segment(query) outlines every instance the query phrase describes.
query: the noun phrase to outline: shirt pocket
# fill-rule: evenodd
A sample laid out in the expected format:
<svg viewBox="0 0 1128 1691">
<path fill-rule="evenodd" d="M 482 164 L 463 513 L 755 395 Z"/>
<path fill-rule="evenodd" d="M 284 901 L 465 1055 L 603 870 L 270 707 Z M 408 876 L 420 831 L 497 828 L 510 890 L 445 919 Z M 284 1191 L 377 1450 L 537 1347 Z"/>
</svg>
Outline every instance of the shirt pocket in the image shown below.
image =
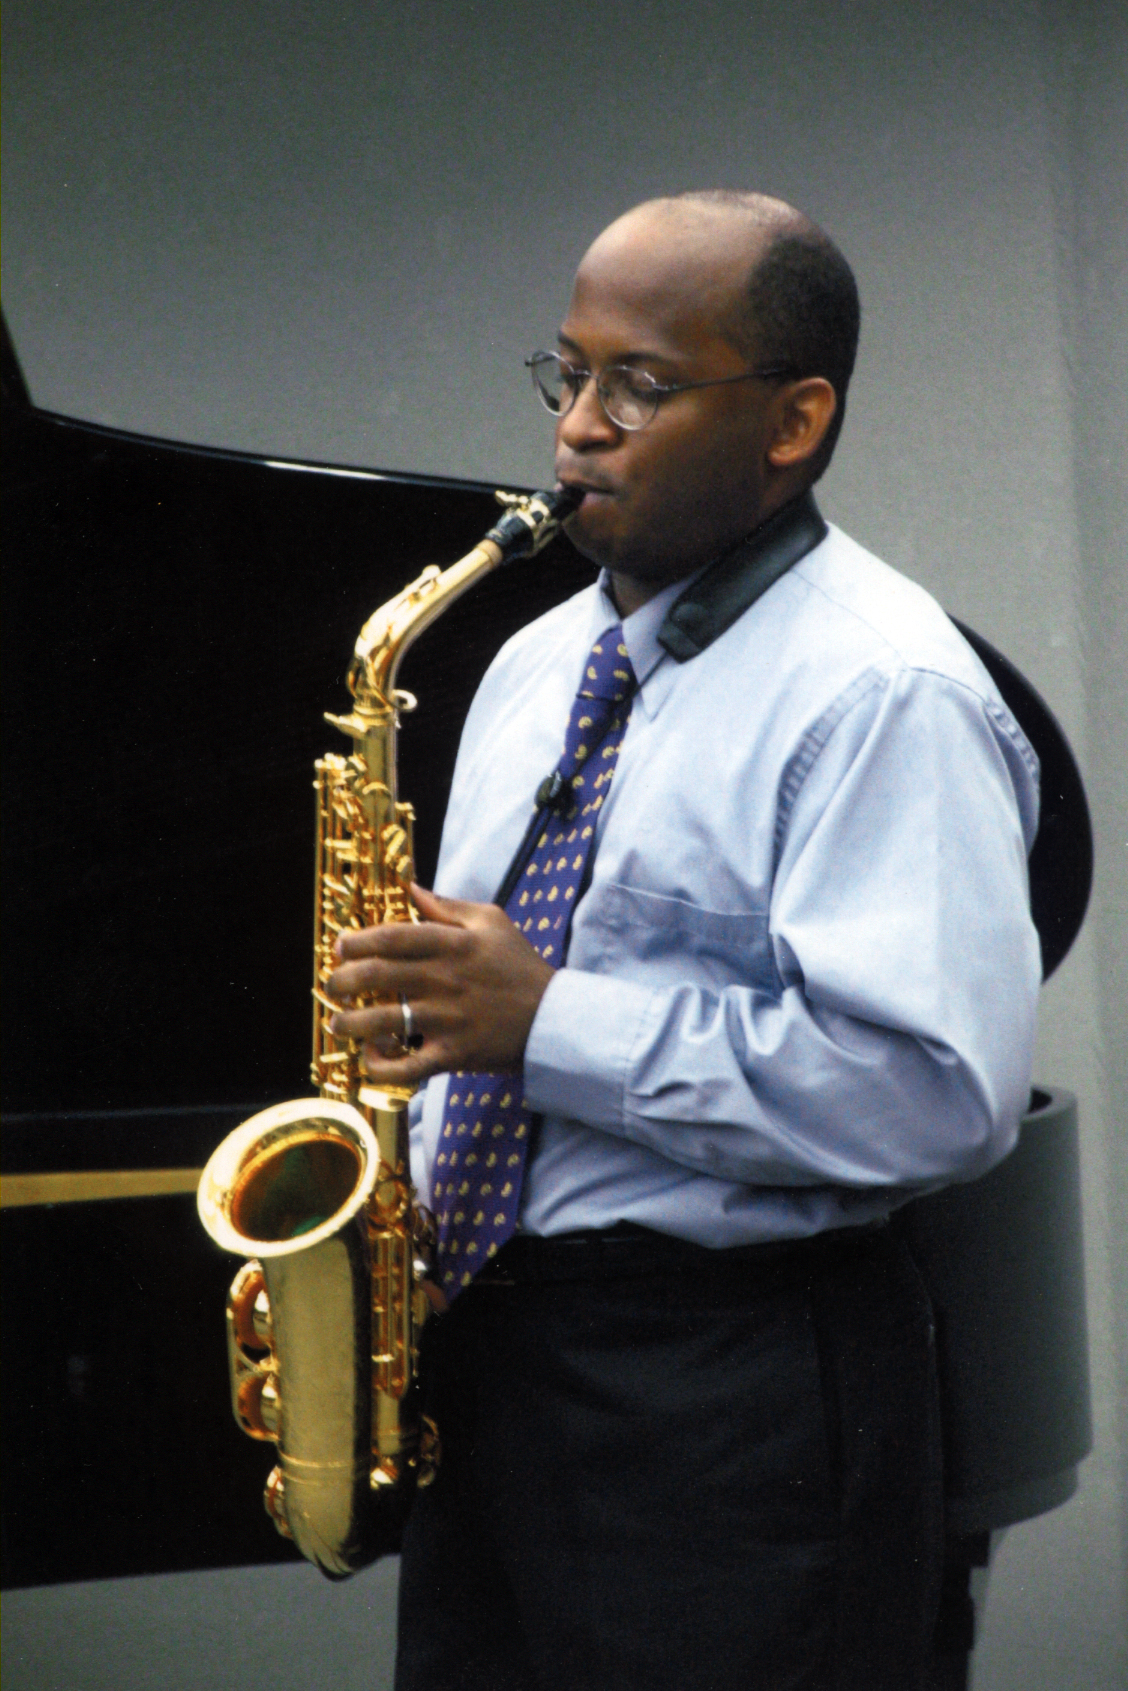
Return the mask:
<svg viewBox="0 0 1128 1691">
<path fill-rule="evenodd" d="M 671 982 L 689 980 L 716 988 L 732 985 L 753 986 L 778 997 L 780 985 L 773 963 L 766 911 L 718 911 L 689 901 L 614 882 L 605 882 L 591 889 L 592 904 L 585 927 L 603 930 L 608 958 L 628 958 L 644 965 L 647 976 Z"/>
</svg>

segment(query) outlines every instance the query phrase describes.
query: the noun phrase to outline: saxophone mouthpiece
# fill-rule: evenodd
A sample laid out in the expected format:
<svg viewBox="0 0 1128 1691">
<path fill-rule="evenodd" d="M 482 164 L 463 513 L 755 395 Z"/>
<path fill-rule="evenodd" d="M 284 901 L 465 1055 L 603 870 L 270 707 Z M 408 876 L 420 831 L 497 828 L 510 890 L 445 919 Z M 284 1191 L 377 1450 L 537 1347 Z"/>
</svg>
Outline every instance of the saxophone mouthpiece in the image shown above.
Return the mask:
<svg viewBox="0 0 1128 1691">
<path fill-rule="evenodd" d="M 551 503 L 552 516 L 558 523 L 563 521 L 577 509 L 582 502 L 585 495 L 585 489 L 574 485 L 558 484 L 551 494 L 545 496 Z"/>
<path fill-rule="evenodd" d="M 494 497 L 506 507 L 505 513 L 485 538 L 496 544 L 501 551 L 503 564 L 533 555 L 552 539 L 563 520 L 577 508 L 583 497 L 583 491 L 570 487 L 560 486 L 530 495 L 516 495 L 499 490 Z"/>
</svg>

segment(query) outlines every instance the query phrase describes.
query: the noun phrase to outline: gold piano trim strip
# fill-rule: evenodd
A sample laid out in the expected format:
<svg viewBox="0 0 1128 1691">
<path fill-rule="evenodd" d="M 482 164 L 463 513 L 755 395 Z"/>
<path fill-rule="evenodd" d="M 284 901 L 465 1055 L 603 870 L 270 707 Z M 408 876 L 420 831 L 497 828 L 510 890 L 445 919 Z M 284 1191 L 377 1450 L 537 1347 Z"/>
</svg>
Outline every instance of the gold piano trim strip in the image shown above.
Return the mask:
<svg viewBox="0 0 1128 1691">
<path fill-rule="evenodd" d="M 167 1168 L 25 1174 L 0 1177 L 0 1208 L 37 1206 L 113 1199 L 154 1197 L 195 1191 L 202 1173 L 202 1169 Z"/>
</svg>

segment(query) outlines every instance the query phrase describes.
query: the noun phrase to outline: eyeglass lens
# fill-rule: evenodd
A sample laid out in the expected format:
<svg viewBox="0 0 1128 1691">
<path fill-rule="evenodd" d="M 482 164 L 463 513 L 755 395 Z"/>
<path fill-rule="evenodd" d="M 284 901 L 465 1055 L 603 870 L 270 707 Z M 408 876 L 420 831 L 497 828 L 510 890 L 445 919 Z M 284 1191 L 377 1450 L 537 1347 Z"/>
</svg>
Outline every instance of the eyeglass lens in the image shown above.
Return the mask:
<svg viewBox="0 0 1128 1691">
<path fill-rule="evenodd" d="M 529 361 L 535 389 L 548 410 L 558 415 L 567 410 L 575 398 L 577 386 L 573 369 L 554 354 L 535 354 Z"/>
<path fill-rule="evenodd" d="M 597 393 L 604 410 L 613 423 L 628 430 L 641 428 L 652 419 L 656 411 L 660 389 L 651 376 L 626 366 L 611 366 L 601 372 L 597 382 Z M 587 372 L 579 371 L 557 355 L 546 353 L 533 358 L 530 363 L 535 388 L 546 408 L 555 415 L 565 415 L 571 407 L 588 376 Z"/>
</svg>

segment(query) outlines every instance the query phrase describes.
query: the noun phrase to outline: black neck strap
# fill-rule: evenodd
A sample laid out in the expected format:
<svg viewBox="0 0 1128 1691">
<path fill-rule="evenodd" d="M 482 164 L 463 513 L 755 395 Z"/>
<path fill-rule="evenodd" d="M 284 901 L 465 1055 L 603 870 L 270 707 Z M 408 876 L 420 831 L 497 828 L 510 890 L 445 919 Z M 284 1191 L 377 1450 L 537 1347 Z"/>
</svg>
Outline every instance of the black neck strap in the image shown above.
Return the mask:
<svg viewBox="0 0 1128 1691">
<path fill-rule="evenodd" d="M 730 627 L 785 572 L 826 537 L 828 530 L 809 489 L 773 514 L 761 526 L 708 567 L 675 601 L 658 631 L 657 640 L 676 661 L 685 662 L 697 656 Z"/>
</svg>

